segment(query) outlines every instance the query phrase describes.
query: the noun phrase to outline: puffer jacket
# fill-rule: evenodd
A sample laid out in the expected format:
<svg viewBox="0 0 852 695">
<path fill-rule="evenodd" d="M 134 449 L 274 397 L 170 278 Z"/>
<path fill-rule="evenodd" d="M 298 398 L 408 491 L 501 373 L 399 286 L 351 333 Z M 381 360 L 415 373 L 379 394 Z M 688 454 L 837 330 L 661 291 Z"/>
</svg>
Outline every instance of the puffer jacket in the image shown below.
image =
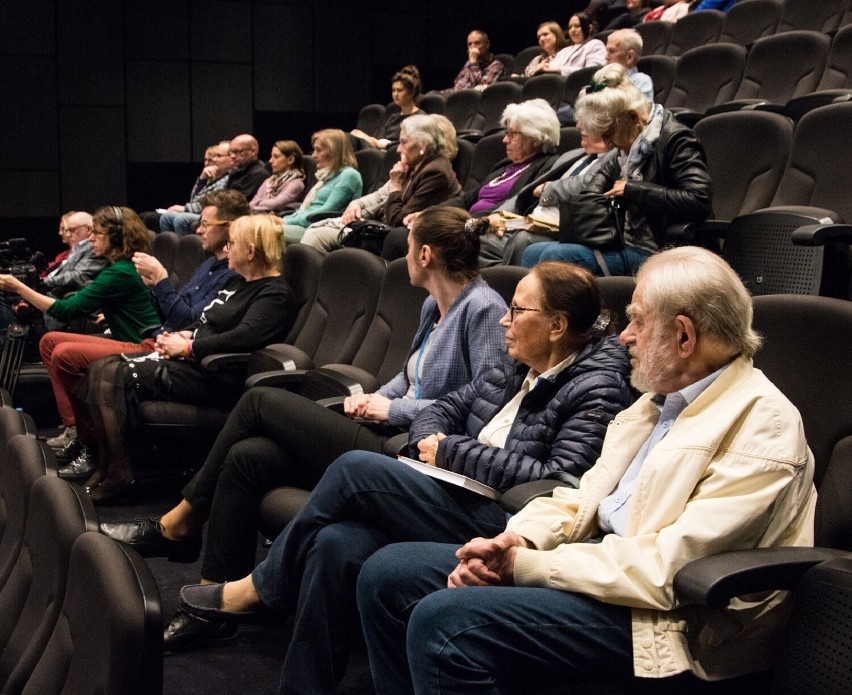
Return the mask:
<svg viewBox="0 0 852 695">
<path fill-rule="evenodd" d="M 527 366 L 506 358 L 503 363 L 472 383 L 438 400 L 419 414 L 411 424 L 409 440 L 410 456 L 417 458 L 417 441 L 437 432 L 449 435 L 440 442 L 435 465 L 467 476 L 502 491 L 522 483 L 543 478 L 550 473 L 563 471 L 579 478 L 594 464 L 599 454 L 608 424 L 616 414 L 633 403 L 634 397 L 628 382 L 630 367 L 626 349 L 612 336 L 593 341 L 582 349 L 573 363 L 553 378 L 542 378 L 523 399 L 504 448 L 483 445 L 476 439 L 484 426 L 518 393 L 529 370 Z"/>
<path fill-rule="evenodd" d="M 712 210 L 712 184 L 707 168 L 704 150 L 694 132 L 678 121 L 669 111 L 665 111 L 661 131 L 652 155 L 642 167 L 642 181 L 629 180 L 626 184 L 622 201 L 628 210 L 632 208 L 645 217 L 647 227 L 640 229 L 625 229 L 625 240 L 628 245 L 655 251 L 666 244 L 666 230 L 670 225 L 691 222 L 699 222 L 707 218 Z M 622 178 L 620 157 L 612 157 L 603 162 L 599 171 L 587 186 L 586 191 L 602 194 L 610 190 L 614 182 Z"/>
</svg>

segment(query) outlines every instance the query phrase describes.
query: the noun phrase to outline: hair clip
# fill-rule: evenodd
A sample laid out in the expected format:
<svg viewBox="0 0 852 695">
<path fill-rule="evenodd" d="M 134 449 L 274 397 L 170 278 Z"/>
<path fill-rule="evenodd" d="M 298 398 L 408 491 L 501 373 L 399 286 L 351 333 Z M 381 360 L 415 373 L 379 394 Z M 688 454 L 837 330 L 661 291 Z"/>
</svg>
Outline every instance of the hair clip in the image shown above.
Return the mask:
<svg viewBox="0 0 852 695">
<path fill-rule="evenodd" d="M 593 78 L 588 84 L 585 89 L 586 94 L 594 93 L 603 90 L 606 86 L 606 84 L 602 82 L 595 82 Z"/>
<path fill-rule="evenodd" d="M 464 226 L 464 232 L 466 237 L 472 241 L 474 241 L 478 238 L 479 234 L 478 229 L 478 225 L 479 219 L 471 217 L 465 221 Z"/>
</svg>

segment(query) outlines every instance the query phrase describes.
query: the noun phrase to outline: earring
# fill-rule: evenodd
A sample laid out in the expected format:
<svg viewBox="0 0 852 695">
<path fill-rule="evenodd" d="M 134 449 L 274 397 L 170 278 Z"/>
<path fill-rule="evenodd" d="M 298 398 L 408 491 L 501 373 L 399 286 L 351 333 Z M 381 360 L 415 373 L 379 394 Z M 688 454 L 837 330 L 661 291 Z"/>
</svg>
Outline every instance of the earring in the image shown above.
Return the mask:
<svg viewBox="0 0 852 695">
<path fill-rule="evenodd" d="M 425 150 L 421 149 L 419 153 L 422 157 L 425 153 Z"/>
</svg>

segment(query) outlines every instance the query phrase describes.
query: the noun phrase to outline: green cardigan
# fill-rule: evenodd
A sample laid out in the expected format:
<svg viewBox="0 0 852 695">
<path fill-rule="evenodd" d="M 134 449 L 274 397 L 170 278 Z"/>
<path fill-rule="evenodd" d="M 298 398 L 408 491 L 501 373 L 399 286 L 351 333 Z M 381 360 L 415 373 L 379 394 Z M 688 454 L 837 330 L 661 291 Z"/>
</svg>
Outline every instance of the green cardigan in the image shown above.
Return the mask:
<svg viewBox="0 0 852 695">
<path fill-rule="evenodd" d="M 73 295 L 63 299 L 59 299 L 46 311 L 49 315 L 63 322 L 98 312 L 103 312 L 113 338 L 120 341 L 133 342 L 141 342 L 141 329 L 161 323 L 150 299 L 150 291 L 144 284 L 129 259 L 120 259 L 102 270 L 89 285 Z"/>
</svg>

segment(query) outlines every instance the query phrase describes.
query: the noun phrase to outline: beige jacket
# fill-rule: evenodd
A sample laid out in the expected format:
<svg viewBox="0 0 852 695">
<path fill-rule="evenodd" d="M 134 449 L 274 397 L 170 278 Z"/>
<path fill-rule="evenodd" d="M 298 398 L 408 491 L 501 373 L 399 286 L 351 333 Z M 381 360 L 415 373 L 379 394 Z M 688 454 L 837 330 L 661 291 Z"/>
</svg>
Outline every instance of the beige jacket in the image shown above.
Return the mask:
<svg viewBox="0 0 852 695">
<path fill-rule="evenodd" d="M 671 586 L 675 573 L 689 561 L 726 550 L 776 546 L 812 546 L 816 494 L 813 484 L 813 456 L 808 449 L 798 411 L 748 359 L 739 358 L 679 416 L 666 437 L 650 452 L 637 477 L 625 537 L 609 534 L 598 544 L 577 542 L 598 535 L 597 510 L 600 501 L 613 490 L 660 417 L 648 394 L 617 416 L 609 427 L 599 462 L 582 478 L 580 489 L 559 488 L 552 497 L 536 500 L 509 521 L 509 528 L 533 543 L 536 549 L 518 549 L 514 574 L 517 585 L 547 587 L 582 593 L 608 602 L 632 607 L 634 671 L 637 676 L 662 677 L 689 670 L 705 680 L 729 677 L 767 668 L 777 630 L 787 614 L 786 595 L 781 592 L 735 600 L 726 610 L 678 606 Z"/>
</svg>

